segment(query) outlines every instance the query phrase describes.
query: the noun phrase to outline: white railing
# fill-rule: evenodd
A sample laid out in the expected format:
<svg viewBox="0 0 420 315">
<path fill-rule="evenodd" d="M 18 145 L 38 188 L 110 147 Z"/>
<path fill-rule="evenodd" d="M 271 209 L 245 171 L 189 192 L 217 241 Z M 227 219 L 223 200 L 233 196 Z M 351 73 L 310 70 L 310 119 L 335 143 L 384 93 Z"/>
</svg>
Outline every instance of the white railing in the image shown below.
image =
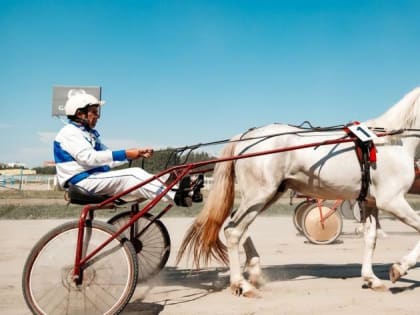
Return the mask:
<svg viewBox="0 0 420 315">
<path fill-rule="evenodd" d="M 18 175 L 13 176 L 0 176 L 0 187 L 22 190 L 53 190 L 57 189 L 57 183 L 55 175 L 24 175 L 22 176 Z M 213 177 L 204 176 L 204 190 L 209 190 L 213 183 Z"/>
<path fill-rule="evenodd" d="M 206 177 L 205 175 L 204 180 L 204 187 L 203 189 L 209 190 L 212 185 L 213 181 L 213 177 Z"/>
<path fill-rule="evenodd" d="M 0 176 L 0 187 L 13 189 L 24 190 L 54 190 L 56 187 L 56 175 L 18 175 L 8 176 L 2 175 L 4 176 Z"/>
</svg>

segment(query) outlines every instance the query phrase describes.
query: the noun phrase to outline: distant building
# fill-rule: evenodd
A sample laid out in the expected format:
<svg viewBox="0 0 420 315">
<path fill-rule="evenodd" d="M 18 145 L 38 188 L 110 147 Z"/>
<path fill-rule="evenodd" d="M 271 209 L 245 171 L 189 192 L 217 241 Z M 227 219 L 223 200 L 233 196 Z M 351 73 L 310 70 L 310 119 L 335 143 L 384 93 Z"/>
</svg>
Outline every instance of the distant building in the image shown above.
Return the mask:
<svg viewBox="0 0 420 315">
<path fill-rule="evenodd" d="M 53 161 L 44 161 L 43 163 L 43 167 L 51 167 L 55 166 L 55 162 Z"/>
<path fill-rule="evenodd" d="M 10 162 L 12 163 L 7 163 L 7 168 L 26 168 L 26 165 L 24 163 L 16 162 Z"/>
</svg>

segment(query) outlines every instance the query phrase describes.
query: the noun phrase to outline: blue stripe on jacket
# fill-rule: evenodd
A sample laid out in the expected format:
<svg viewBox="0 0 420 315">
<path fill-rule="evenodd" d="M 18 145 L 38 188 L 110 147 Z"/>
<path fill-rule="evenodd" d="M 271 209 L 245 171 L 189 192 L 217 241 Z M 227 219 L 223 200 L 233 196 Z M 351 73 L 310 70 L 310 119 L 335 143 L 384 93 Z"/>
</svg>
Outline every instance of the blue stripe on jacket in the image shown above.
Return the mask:
<svg viewBox="0 0 420 315">
<path fill-rule="evenodd" d="M 90 176 L 91 174 L 99 172 L 106 172 L 110 170 L 110 167 L 108 166 L 102 166 L 100 167 L 94 168 L 83 172 L 76 175 L 69 179 L 64 186 L 65 187 L 69 186 L 68 185 L 68 183 L 70 183 L 74 185 L 81 181 L 82 180 Z"/>
<path fill-rule="evenodd" d="M 56 141 L 54 141 L 54 157 L 55 163 L 59 163 L 66 162 L 75 161 L 75 159 L 66 151 L 62 148 L 60 143 Z"/>
</svg>

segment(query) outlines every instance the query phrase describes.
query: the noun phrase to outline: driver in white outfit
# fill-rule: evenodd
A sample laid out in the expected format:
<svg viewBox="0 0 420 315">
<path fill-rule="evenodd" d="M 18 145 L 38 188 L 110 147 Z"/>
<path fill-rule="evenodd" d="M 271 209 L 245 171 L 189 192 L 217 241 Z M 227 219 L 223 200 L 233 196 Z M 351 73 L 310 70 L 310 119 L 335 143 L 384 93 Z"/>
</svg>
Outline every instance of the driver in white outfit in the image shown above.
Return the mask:
<svg viewBox="0 0 420 315">
<path fill-rule="evenodd" d="M 65 112 L 70 122 L 58 132 L 54 141 L 54 157 L 56 165 L 58 183 L 63 188 L 67 188 L 71 185 L 77 185 L 91 192 L 102 195 L 114 195 L 122 192 L 152 177 L 153 176 L 138 166 L 119 170 L 111 170 L 111 168 L 128 161 L 137 159 L 141 157 L 148 158 L 152 156 L 154 150 L 150 148 L 140 148 L 116 150 L 110 150 L 101 142 L 99 133 L 94 129 L 100 116 L 100 110 L 104 102 L 87 93 L 77 93 L 69 97 L 65 105 Z M 162 180 L 154 180 L 129 194 L 136 199 L 153 199 L 166 188 Z M 191 206 L 191 197 L 182 191 L 169 191 L 162 200 L 182 206 Z"/>
</svg>

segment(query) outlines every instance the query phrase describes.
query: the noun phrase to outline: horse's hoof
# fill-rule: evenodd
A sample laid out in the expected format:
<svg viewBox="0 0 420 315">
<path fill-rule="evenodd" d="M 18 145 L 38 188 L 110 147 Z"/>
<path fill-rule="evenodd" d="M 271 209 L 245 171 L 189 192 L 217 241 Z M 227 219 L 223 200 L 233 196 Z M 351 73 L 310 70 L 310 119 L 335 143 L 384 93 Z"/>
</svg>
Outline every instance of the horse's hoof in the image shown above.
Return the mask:
<svg viewBox="0 0 420 315">
<path fill-rule="evenodd" d="M 407 273 L 402 269 L 400 264 L 399 263 L 395 263 L 390 267 L 389 274 L 390 280 L 394 283 Z"/>
<path fill-rule="evenodd" d="M 371 289 L 376 292 L 384 292 L 388 290 L 388 288 L 381 282 L 374 283 L 373 281 L 366 281 L 362 286 L 363 289 Z"/>
<path fill-rule="evenodd" d="M 243 281 L 244 282 L 234 284 L 230 286 L 233 295 L 238 296 L 242 296 L 246 297 L 257 298 L 261 297 L 258 290 L 247 282 Z"/>
<path fill-rule="evenodd" d="M 256 289 L 252 290 L 251 290 L 243 293 L 243 296 L 249 298 L 261 298 L 261 296 L 260 292 Z"/>
<path fill-rule="evenodd" d="M 232 285 L 231 287 L 231 291 L 233 295 L 237 296 L 241 296 L 243 292 L 243 290 L 241 286 L 237 285 Z"/>
</svg>

